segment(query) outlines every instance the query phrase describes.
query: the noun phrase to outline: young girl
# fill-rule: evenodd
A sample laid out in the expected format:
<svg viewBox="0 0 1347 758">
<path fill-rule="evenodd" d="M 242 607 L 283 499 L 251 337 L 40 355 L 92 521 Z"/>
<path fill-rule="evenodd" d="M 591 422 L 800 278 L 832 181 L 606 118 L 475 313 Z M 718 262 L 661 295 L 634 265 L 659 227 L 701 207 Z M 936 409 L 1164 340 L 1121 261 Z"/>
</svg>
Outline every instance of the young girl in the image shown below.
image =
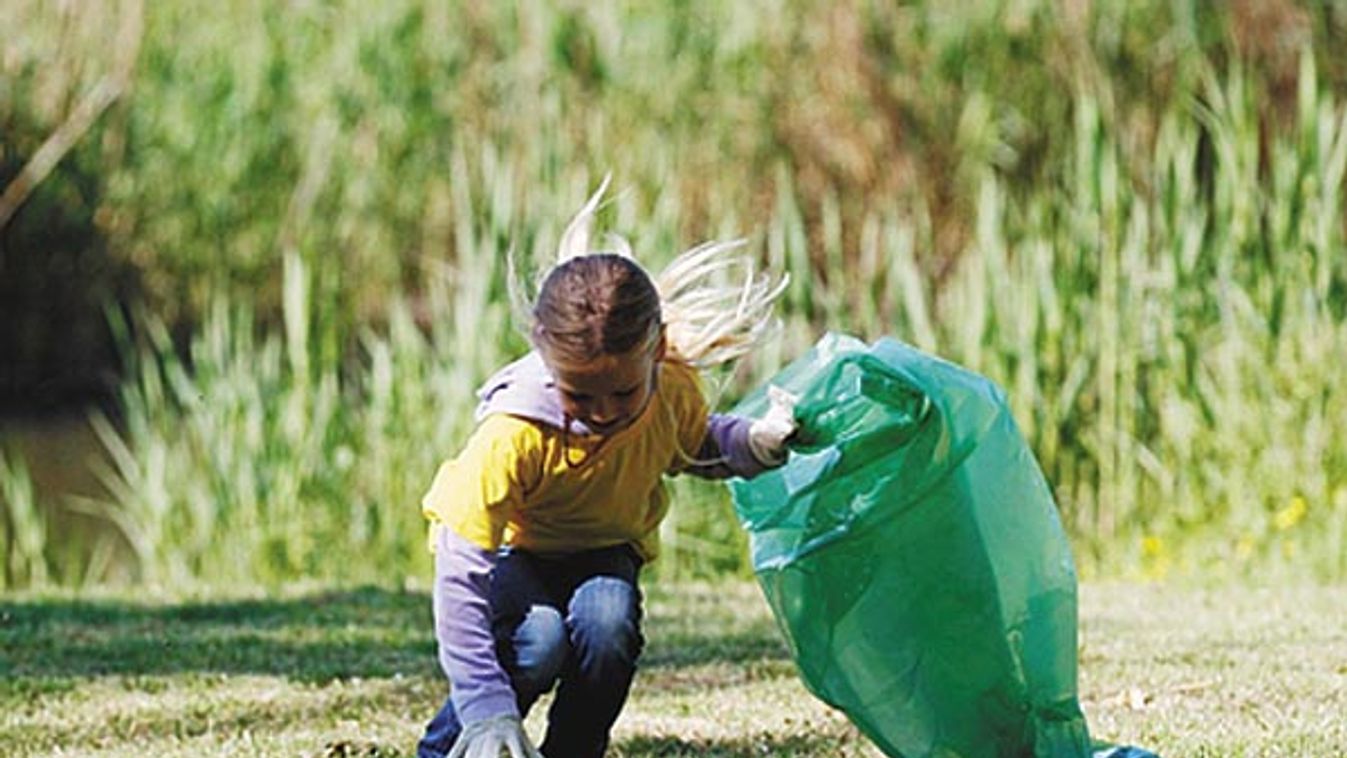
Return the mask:
<svg viewBox="0 0 1347 758">
<path fill-rule="evenodd" d="M 553 758 L 601 758 L 627 694 L 643 644 L 638 571 L 658 553 L 658 527 L 669 507 L 661 476 L 685 471 L 705 477 L 752 476 L 785 461 L 787 437 L 795 430 L 789 403 L 781 400 L 759 421 L 711 413 L 700 389 L 696 368 L 736 358 L 762 338 L 772 304 L 784 287 L 749 273 L 743 287 L 711 286 L 711 274 L 744 262 L 727 255 L 740 243 L 709 244 L 693 249 L 672 263 L 656 284 L 631 257 L 626 242 L 615 237 L 619 253 L 589 253 L 590 229 L 606 180 L 564 232 L 558 264 L 546 276 L 531 310 L 533 352 L 496 373 L 479 391 L 478 426 L 459 455 L 441 466 L 423 503 L 435 550 L 434 612 L 440 660 L 452 691 L 418 745 L 420 758 L 496 758 L 503 748 L 516 758 L 539 757 L 520 722 L 537 698 L 558 684 L 540 754 Z"/>
</svg>

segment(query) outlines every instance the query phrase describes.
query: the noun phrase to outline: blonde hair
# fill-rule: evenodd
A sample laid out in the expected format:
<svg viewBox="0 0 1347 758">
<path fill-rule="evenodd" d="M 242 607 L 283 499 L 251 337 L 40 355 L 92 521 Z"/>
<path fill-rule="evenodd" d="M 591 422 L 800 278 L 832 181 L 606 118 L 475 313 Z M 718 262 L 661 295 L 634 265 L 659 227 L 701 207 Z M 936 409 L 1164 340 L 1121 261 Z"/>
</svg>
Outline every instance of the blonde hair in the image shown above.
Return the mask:
<svg viewBox="0 0 1347 758">
<path fill-rule="evenodd" d="M 670 357 L 704 369 L 733 361 L 755 348 L 775 326 L 772 308 L 789 283 L 788 275 L 774 281 L 767 273 L 757 271 L 752 259 L 741 252 L 745 239 L 702 243 L 679 255 L 651 280 L 634 258 L 630 244 L 618 234 L 605 235 L 609 250 L 591 250 L 594 219 L 610 180 L 608 176 L 570 222 L 559 241 L 557 262 L 546 272 L 533 299 L 522 295 L 513 259 L 510 263 L 511 294 L 518 312 L 524 317 L 531 340 L 539 347 L 560 348 L 573 357 L 621 352 L 641 344 L 643 337 L 663 326 Z"/>
</svg>

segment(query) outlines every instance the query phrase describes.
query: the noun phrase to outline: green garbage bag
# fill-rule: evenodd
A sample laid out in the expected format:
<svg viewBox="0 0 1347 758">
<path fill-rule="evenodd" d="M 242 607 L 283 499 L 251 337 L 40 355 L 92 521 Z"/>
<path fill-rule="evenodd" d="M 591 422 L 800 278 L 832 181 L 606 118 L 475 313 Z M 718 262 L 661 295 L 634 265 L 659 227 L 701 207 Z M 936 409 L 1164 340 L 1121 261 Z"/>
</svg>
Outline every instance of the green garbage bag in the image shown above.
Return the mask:
<svg viewBox="0 0 1347 758">
<path fill-rule="evenodd" d="M 868 346 L 852 337 L 829 335 L 770 382 L 801 396 L 795 412 L 800 429 L 788 464 L 754 479 L 731 484 L 737 514 L 749 533 L 753 568 L 809 690 L 845 714 L 889 756 L 958 758 L 1090 756 L 1090 741 L 1076 693 L 1076 574 L 1049 487 L 1009 412 L 1003 392 L 987 379 L 888 338 Z M 754 417 L 767 409 L 762 389 L 744 401 L 736 411 Z"/>
</svg>

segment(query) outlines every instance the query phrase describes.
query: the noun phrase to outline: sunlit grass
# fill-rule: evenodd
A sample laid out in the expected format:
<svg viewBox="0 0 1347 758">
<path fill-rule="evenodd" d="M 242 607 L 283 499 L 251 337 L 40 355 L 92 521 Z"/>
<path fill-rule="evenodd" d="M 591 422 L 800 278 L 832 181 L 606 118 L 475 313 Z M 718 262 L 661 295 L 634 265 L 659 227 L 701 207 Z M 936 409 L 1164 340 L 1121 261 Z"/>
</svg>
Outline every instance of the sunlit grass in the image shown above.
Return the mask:
<svg viewBox="0 0 1347 758">
<path fill-rule="evenodd" d="M 321 591 L 309 586 L 270 596 L 146 601 L 108 593 L 79 601 L 28 595 L 0 602 L 0 754 L 17 757 L 59 754 L 114 756 L 407 756 L 446 691 L 433 651 L 429 599 L 422 591 L 359 590 Z M 1347 600 L 1340 589 L 1309 587 L 1194 589 L 1176 586 L 1085 584 L 1081 596 L 1080 698 L 1094 737 L 1148 747 L 1163 756 L 1333 756 L 1347 738 L 1340 715 L 1347 706 L 1340 683 L 1347 642 L 1334 614 Z M 749 583 L 675 584 L 656 582 L 647 589 L 647 645 L 630 700 L 614 729 L 612 755 L 634 758 L 661 756 L 878 756 L 853 726 L 805 692 L 759 590 Z M 545 700 L 531 714 L 527 726 L 537 736 L 545 726 Z"/>
</svg>

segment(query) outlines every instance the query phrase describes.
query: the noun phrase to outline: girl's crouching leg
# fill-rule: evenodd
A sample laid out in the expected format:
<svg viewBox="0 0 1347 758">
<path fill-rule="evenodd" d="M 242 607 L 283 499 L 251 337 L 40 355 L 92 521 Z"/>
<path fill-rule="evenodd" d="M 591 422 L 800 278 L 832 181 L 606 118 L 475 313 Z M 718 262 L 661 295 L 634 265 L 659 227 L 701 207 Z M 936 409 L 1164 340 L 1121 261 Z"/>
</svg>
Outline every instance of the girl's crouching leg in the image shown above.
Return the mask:
<svg viewBox="0 0 1347 758">
<path fill-rule="evenodd" d="M 558 609 L 545 605 L 536 605 L 529 609 L 521 623 L 513 631 L 508 647 L 503 649 L 498 645 L 498 652 L 517 695 L 520 712 L 525 715 L 538 697 L 550 690 L 560 675 L 570 653 L 571 648 L 564 620 Z"/>
<path fill-rule="evenodd" d="M 417 758 L 443 758 L 452 748 L 461 730 L 461 726 L 450 699 L 446 698 L 445 703 L 427 726 L 424 734 L 417 746 Z"/>
<path fill-rule="evenodd" d="M 644 642 L 640 631 L 641 599 L 633 577 L 598 575 L 580 584 L 571 598 L 566 622 L 572 650 L 572 658 L 564 673 L 549 715 L 549 729 L 542 751 L 548 757 L 601 758 L 608 742 L 608 733 L 626 700 Z"/>
</svg>

